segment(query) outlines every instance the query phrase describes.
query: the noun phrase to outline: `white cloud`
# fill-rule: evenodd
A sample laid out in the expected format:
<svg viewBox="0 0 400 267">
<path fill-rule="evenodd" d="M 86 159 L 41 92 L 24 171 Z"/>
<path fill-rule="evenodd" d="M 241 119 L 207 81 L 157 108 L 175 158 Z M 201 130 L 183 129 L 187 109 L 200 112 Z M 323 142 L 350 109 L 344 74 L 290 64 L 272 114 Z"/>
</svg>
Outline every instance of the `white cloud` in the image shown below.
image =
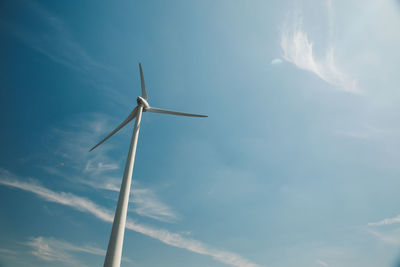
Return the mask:
<svg viewBox="0 0 400 267">
<path fill-rule="evenodd" d="M 82 253 L 101 256 L 104 257 L 107 251 L 91 245 L 85 245 L 81 246 L 77 245 L 64 241 L 53 238 L 39 237 L 34 237 L 29 240 L 30 241 L 23 243 L 32 249 L 31 253 L 35 256 L 44 261 L 53 262 L 58 262 L 65 263 L 72 266 L 87 266 L 78 260 L 76 256 L 73 255 L 73 253 Z M 128 262 L 132 262 L 129 259 L 124 257 L 122 261 Z"/>
<path fill-rule="evenodd" d="M 273 65 L 277 65 L 282 63 L 283 62 L 280 58 L 276 58 L 272 60 L 271 60 L 270 64 Z"/>
<path fill-rule="evenodd" d="M 17 180 L 17 177 L 13 175 L 9 172 L 3 169 L 0 169 L 0 183 L 7 186 L 16 188 L 30 192 L 35 194 L 45 200 L 51 202 L 57 203 L 74 208 L 80 211 L 90 213 L 102 220 L 107 221 L 112 221 L 112 212 L 106 209 L 99 206 L 93 202 L 85 198 L 79 197 L 74 195 L 74 194 L 62 192 L 55 192 L 44 187 L 40 185 L 36 182 L 32 180 L 26 182 Z"/>
<path fill-rule="evenodd" d="M 11 28 L 16 37 L 17 37 L 32 48 L 55 62 L 86 74 L 91 70 L 114 71 L 114 69 L 100 63 L 91 57 L 88 53 L 75 39 L 69 28 L 63 20 L 47 10 L 39 4 L 34 2 L 30 2 L 24 7 L 29 9 L 30 13 L 35 17 L 35 22 L 41 24 L 40 30 L 32 28 L 27 29 L 20 27 L 16 22 Z"/>
<path fill-rule="evenodd" d="M 116 140 L 104 144 L 93 153 L 89 153 L 89 148 L 101 138 L 113 129 L 117 122 L 112 120 L 109 116 L 101 114 L 82 114 L 78 117 L 73 118 L 72 122 L 69 122 L 64 129 L 53 129 L 48 138 L 56 139 L 59 142 L 48 149 L 51 156 L 42 160 L 45 164 L 40 167 L 50 174 L 62 177 L 70 181 L 82 183 L 86 181 L 92 181 L 97 183 L 101 183 L 108 179 L 113 172 L 120 170 L 120 163 L 109 157 L 107 153 L 114 145 Z"/>
<path fill-rule="evenodd" d="M 302 23 L 300 19 L 294 22 L 292 27 L 285 27 L 283 31 L 282 30 L 280 45 L 283 53 L 282 57 L 287 61 L 293 64 L 298 68 L 309 71 L 315 74 L 323 80 L 339 89 L 349 92 L 354 93 L 359 93 L 355 80 L 351 79 L 336 65 L 334 53 L 334 49 L 332 46 L 328 48 L 324 59 L 320 59 L 316 58 L 313 48 L 313 44 L 308 35 L 303 29 Z"/>
<path fill-rule="evenodd" d="M 215 249 L 208 246 L 197 240 L 186 238 L 179 234 L 170 232 L 163 229 L 158 229 L 145 225 L 134 222 L 128 218 L 126 224 L 126 228 L 138 232 L 156 239 L 166 244 L 176 247 L 185 249 L 199 254 L 211 256 L 214 259 L 218 261 L 232 266 L 243 267 L 253 267 L 260 266 L 236 254 L 222 250 Z M 23 182 L 17 177 L 4 169 L 0 169 L 0 184 L 24 190 L 33 193 L 47 201 L 61 204 L 75 209 L 84 212 L 91 214 L 103 221 L 108 222 L 113 222 L 113 213 L 109 210 L 96 204 L 90 200 L 70 193 L 60 192 L 56 192 L 46 188 L 33 181 Z M 62 259 L 64 256 L 62 254 L 58 256 Z M 47 251 L 45 247 L 43 251 Z"/>
<path fill-rule="evenodd" d="M 175 222 L 178 218 L 177 214 L 173 211 L 171 207 L 160 201 L 156 195 L 151 189 L 145 188 L 137 188 L 137 185 L 133 185 L 133 188 L 131 196 L 131 201 L 134 206 L 133 211 L 140 215 L 155 219 L 160 221 L 169 222 Z"/>
<path fill-rule="evenodd" d="M 386 218 L 382 220 L 381 221 L 368 223 L 368 226 L 378 226 L 389 225 L 397 223 L 400 223 L 400 215 L 395 216 L 397 217 L 390 218 Z"/>
<path fill-rule="evenodd" d="M 308 37 L 306 33 L 302 31 L 301 26 L 296 26 L 300 28 L 294 29 L 292 33 L 288 31 L 283 31 L 281 38 L 281 48 L 283 52 L 283 58 L 288 61 L 294 64 L 299 68 L 313 72 L 319 76 L 322 76 L 320 68 L 314 58 L 313 51 L 313 43 L 309 42 Z"/>
<path fill-rule="evenodd" d="M 385 243 L 395 245 L 399 245 L 400 243 L 399 234 L 397 230 L 397 233 L 392 233 L 392 235 L 386 235 L 379 232 L 370 229 L 366 231 L 371 234 L 377 238 Z M 396 236 L 397 234 L 397 238 Z"/>
<path fill-rule="evenodd" d="M 31 252 L 33 255 L 44 261 L 53 262 L 59 262 L 64 263 L 75 266 L 87 266 L 80 262 L 74 257 L 67 252 L 69 250 L 64 246 L 69 246 L 73 248 L 74 246 L 69 244 L 52 238 L 48 239 L 41 237 L 37 237 L 32 239 L 24 244 L 34 249 Z"/>
<path fill-rule="evenodd" d="M 400 228 L 396 227 L 384 227 L 379 230 L 377 228 L 373 228 L 376 227 L 389 226 L 395 224 L 400 223 L 400 215 L 395 216 L 397 217 L 390 218 L 386 218 L 380 221 L 376 222 L 372 222 L 367 224 L 368 228 L 367 227 L 366 232 L 372 235 L 379 240 L 386 244 L 398 246 L 400 243 Z"/>
<path fill-rule="evenodd" d="M 109 164 L 101 162 L 93 163 L 92 160 L 88 160 L 85 167 L 84 171 L 87 172 L 94 174 L 94 175 L 109 171 L 119 169 L 119 165 L 115 163 L 109 163 Z"/>
<path fill-rule="evenodd" d="M 122 176 L 121 168 L 122 162 L 118 162 L 112 159 L 108 154 L 113 143 L 106 143 L 93 152 L 89 153 L 88 148 L 94 143 L 110 132 L 117 123 L 110 123 L 111 119 L 107 116 L 99 114 L 94 114 L 74 121 L 74 125 L 68 127 L 68 130 L 53 130 L 57 140 L 62 140 L 55 150 L 56 152 L 52 160 L 57 159 L 55 163 L 50 163 L 54 166 L 49 165 L 41 166 L 41 168 L 51 175 L 56 175 L 64 178 L 76 184 L 82 184 L 91 188 L 119 192 Z M 178 216 L 175 211 L 165 203 L 161 201 L 154 191 L 149 188 L 145 188 L 135 181 L 132 187 L 131 195 L 132 207 L 131 211 L 135 212 L 139 215 L 165 222 L 174 222 L 178 220 Z"/>
<path fill-rule="evenodd" d="M 316 263 L 325 267 L 326 267 L 330 266 L 325 262 L 319 259 L 318 260 L 317 258 Z"/>
<path fill-rule="evenodd" d="M 156 194 L 149 188 L 145 188 L 138 185 L 138 183 L 133 183 L 131 191 L 130 202 L 132 203 L 133 207 L 129 209 L 130 212 L 134 212 L 141 216 L 148 217 L 159 221 L 172 223 L 177 221 L 179 217 L 175 211 L 168 205 L 160 200 Z M 109 178 L 98 183 L 90 181 L 83 181 L 85 184 L 98 189 L 107 190 L 115 192 L 120 192 L 119 184 L 123 178 Z"/>
<path fill-rule="evenodd" d="M 10 250 L 8 249 L 0 248 L 0 253 L 3 254 L 15 254 L 15 251 Z"/>
<path fill-rule="evenodd" d="M 120 94 L 115 88 L 115 84 L 124 77 L 121 74 L 116 68 L 103 63 L 93 57 L 77 39 L 66 22 L 55 14 L 54 14 L 35 1 L 31 1 L 22 6 L 31 15 L 26 17 L 27 23 L 21 24 L 18 20 L 12 19 L 0 18 L 0 22 L 6 29 L 27 46 L 37 52 L 43 55 L 55 63 L 70 69 L 80 74 L 83 81 L 94 88 L 106 93 L 110 100 L 113 100 L 120 105 L 128 105 L 127 99 Z"/>
</svg>

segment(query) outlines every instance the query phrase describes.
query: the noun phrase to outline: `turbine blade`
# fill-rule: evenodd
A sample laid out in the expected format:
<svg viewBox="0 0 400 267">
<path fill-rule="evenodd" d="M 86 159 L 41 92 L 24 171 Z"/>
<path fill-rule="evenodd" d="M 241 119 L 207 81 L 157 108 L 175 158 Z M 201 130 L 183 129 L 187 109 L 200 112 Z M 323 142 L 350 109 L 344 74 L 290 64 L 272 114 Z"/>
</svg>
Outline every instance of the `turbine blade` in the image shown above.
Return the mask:
<svg viewBox="0 0 400 267">
<path fill-rule="evenodd" d="M 202 115 L 186 113 L 173 111 L 161 109 L 151 107 L 146 109 L 146 112 L 160 113 L 164 114 L 168 114 L 181 116 L 196 117 L 209 117 L 206 115 Z"/>
<path fill-rule="evenodd" d="M 93 151 L 93 150 L 104 142 L 118 131 L 127 124 L 133 119 L 136 117 L 137 113 L 137 111 L 138 107 L 135 107 L 135 108 L 123 122 L 116 128 L 107 136 L 97 144 L 93 147 L 91 148 L 89 152 Z"/>
<path fill-rule="evenodd" d="M 143 73 L 142 67 L 140 62 L 139 64 L 140 71 L 141 85 L 142 93 L 142 97 L 147 100 L 148 99 L 148 95 L 146 91 L 144 78 Z"/>
</svg>

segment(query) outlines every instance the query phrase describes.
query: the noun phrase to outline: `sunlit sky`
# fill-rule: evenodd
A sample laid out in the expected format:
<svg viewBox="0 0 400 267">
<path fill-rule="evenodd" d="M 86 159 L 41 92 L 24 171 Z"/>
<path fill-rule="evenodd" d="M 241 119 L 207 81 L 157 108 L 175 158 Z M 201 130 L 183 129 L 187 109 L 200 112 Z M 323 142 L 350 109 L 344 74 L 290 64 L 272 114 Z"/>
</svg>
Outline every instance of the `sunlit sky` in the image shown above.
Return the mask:
<svg viewBox="0 0 400 267">
<path fill-rule="evenodd" d="M 400 263 L 400 87 L 399 63 L 400 59 L 400 2 L 395 0 L 255 1 L 0 1 L 0 266 L 102 266 L 107 245 L 132 130 L 132 123 L 91 153 L 89 149 L 121 123 L 135 106 L 140 87 L 138 63 L 142 62 L 150 104 L 162 108 L 209 115 L 206 119 L 169 116 L 150 113 L 143 114 L 135 165 L 121 266 L 151 266 L 319 267 L 398 267 Z"/>
</svg>

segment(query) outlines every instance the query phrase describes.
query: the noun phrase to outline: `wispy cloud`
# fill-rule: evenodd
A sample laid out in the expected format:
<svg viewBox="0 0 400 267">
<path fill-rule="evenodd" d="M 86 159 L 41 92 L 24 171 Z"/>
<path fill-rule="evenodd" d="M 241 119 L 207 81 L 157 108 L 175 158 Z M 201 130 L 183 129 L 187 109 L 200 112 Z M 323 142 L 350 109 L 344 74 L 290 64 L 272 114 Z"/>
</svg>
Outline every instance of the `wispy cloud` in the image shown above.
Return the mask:
<svg viewBox="0 0 400 267">
<path fill-rule="evenodd" d="M 84 82 L 106 94 L 112 99 L 121 104 L 128 105 L 126 99 L 120 95 L 119 91 L 114 89 L 117 81 L 122 79 L 121 73 L 115 67 L 105 64 L 94 58 L 82 44 L 77 39 L 66 22 L 56 14 L 50 11 L 40 4 L 34 1 L 23 3 L 20 7 L 28 10 L 29 16 L 24 17 L 24 24 L 12 18 L 0 18 L 0 21 L 5 28 L 28 47 L 37 52 L 43 55 L 53 62 L 72 70 L 80 74 Z"/>
<path fill-rule="evenodd" d="M 29 240 L 30 241 L 23 243 L 32 249 L 31 253 L 35 256 L 44 261 L 53 262 L 59 262 L 68 264 L 72 266 L 87 266 L 78 260 L 72 253 L 83 253 L 95 255 L 104 256 L 105 254 L 105 250 L 90 245 L 86 245 L 80 246 L 64 241 L 53 238 L 39 237 L 34 237 Z M 129 259 L 125 259 L 125 261 L 130 261 Z"/>
<path fill-rule="evenodd" d="M 355 80 L 349 78 L 336 64 L 334 50 L 333 46 L 327 47 L 325 56 L 321 59 L 316 57 L 313 47 L 313 43 L 309 38 L 308 34 L 303 28 L 303 24 L 301 19 L 297 19 L 289 26 L 284 26 L 281 36 L 280 45 L 283 53 L 282 58 L 298 67 L 298 68 L 312 72 L 323 80 L 339 89 L 354 93 L 358 93 L 359 91 Z"/>
<path fill-rule="evenodd" d="M 400 245 L 400 228 L 395 226 L 389 227 L 389 226 L 400 223 L 400 215 L 390 218 L 386 218 L 380 221 L 375 222 L 371 222 L 367 224 L 366 232 L 370 234 L 382 242 L 390 245 L 394 245 L 396 246 Z M 388 226 L 386 227 L 383 226 Z"/>
<path fill-rule="evenodd" d="M 56 203 L 71 207 L 80 211 L 89 213 L 104 221 L 112 221 L 113 216 L 112 212 L 106 209 L 99 206 L 93 202 L 85 198 L 79 197 L 74 195 L 74 194 L 62 192 L 55 192 L 46 188 L 42 186 L 34 180 L 24 181 L 20 181 L 16 176 L 4 169 L 0 169 L 0 184 L 7 186 L 16 188 L 33 193 L 47 201 Z"/>
<path fill-rule="evenodd" d="M 94 255 L 104 256 L 107 252 L 103 249 L 89 245 L 78 246 L 68 242 L 59 240 L 54 238 L 38 237 L 34 237 L 36 238 L 31 238 L 31 240 L 25 243 L 27 245 L 31 247 L 36 248 L 34 254 L 43 257 L 47 257 L 47 253 L 42 253 L 42 248 L 46 248 L 46 250 L 57 250 L 70 251 L 86 253 Z"/>
<path fill-rule="evenodd" d="M 116 161 L 108 155 L 112 146 L 110 143 L 105 143 L 94 152 L 88 154 L 88 148 L 94 143 L 113 129 L 112 119 L 107 116 L 99 114 L 92 114 L 86 118 L 82 118 L 77 120 L 70 126 L 63 130 L 54 130 L 52 135 L 55 135 L 57 140 L 61 140 L 54 150 L 54 145 L 52 148 L 54 155 L 49 163 L 40 167 L 51 175 L 56 175 L 61 177 L 76 184 L 84 185 L 97 190 L 106 190 L 118 192 L 121 182 L 121 168 L 123 157 L 121 161 Z M 173 209 L 165 203 L 161 201 L 154 190 L 144 187 L 136 181 L 134 181 L 131 197 L 132 207 L 131 211 L 135 212 L 139 215 L 165 222 L 176 222 L 179 217 Z"/>
<path fill-rule="evenodd" d="M 8 249 L 0 248 L 0 253 L 5 254 L 15 254 L 15 251 L 10 250 Z"/>
<path fill-rule="evenodd" d="M 391 235 L 387 235 L 375 230 L 368 229 L 367 232 L 369 233 L 381 241 L 385 243 L 395 245 L 399 245 L 400 243 L 400 237 L 398 232 Z"/>
<path fill-rule="evenodd" d="M 175 211 L 168 205 L 160 200 L 156 194 L 149 188 L 142 187 L 137 183 L 133 183 L 131 193 L 130 202 L 133 207 L 129 209 L 129 212 L 134 212 L 138 215 L 151 218 L 159 221 L 172 223 L 177 221 L 179 217 Z M 94 188 L 116 192 L 120 191 L 119 184 L 122 179 L 114 178 L 110 178 L 105 181 L 98 183 L 89 181 L 85 181 L 84 183 Z"/>
<path fill-rule="evenodd" d="M 80 197 L 70 193 L 60 192 L 56 192 L 46 188 L 33 181 L 22 181 L 17 177 L 6 170 L 0 168 L 0 184 L 24 190 L 32 193 L 47 201 L 61 204 L 83 212 L 91 214 L 102 221 L 109 222 L 113 222 L 113 213 L 109 210 L 96 204 L 87 198 Z M 127 219 L 126 228 L 138 232 L 156 239 L 166 244 L 176 247 L 185 249 L 199 254 L 211 256 L 214 259 L 218 261 L 232 266 L 243 267 L 254 267 L 258 265 L 234 253 L 222 250 L 212 248 L 199 241 L 184 237 L 181 234 L 173 233 L 163 229 L 159 229 L 136 223 L 129 219 Z"/>
<path fill-rule="evenodd" d="M 271 60 L 270 64 L 273 65 L 278 65 L 282 63 L 283 62 L 280 58 L 276 58 L 272 60 Z"/>
<path fill-rule="evenodd" d="M 397 223 L 400 223 L 400 215 L 397 215 L 397 216 L 390 218 L 386 218 L 380 221 L 376 222 L 372 222 L 368 223 L 368 226 L 380 226 L 389 225 Z"/>
<path fill-rule="evenodd" d="M 38 29 L 28 28 L 23 28 L 19 25 L 13 23 L 12 28 L 12 33 L 33 49 L 46 56 L 55 62 L 75 70 L 85 73 L 91 70 L 99 69 L 109 71 L 114 71 L 114 69 L 110 67 L 100 63 L 91 57 L 88 53 L 76 40 L 64 21 L 57 16 L 46 9 L 36 2 L 29 2 L 25 8 L 29 8 L 33 17 L 35 18 L 35 22 L 42 26 Z"/>
<path fill-rule="evenodd" d="M 330 266 L 325 262 L 319 259 L 318 260 L 317 258 L 316 263 L 325 267 L 326 267 Z"/>
<path fill-rule="evenodd" d="M 131 196 L 131 201 L 134 205 L 133 211 L 140 215 L 152 218 L 160 221 L 169 222 L 175 222 L 178 218 L 177 214 L 173 211 L 171 207 L 160 201 L 156 195 L 151 189 L 145 188 L 139 188 L 135 184 Z"/>
<path fill-rule="evenodd" d="M 104 174 L 109 174 L 111 171 L 119 169 L 120 162 L 114 160 L 108 156 L 108 152 L 114 147 L 115 141 L 106 143 L 97 149 L 95 153 L 89 153 L 89 148 L 101 138 L 112 130 L 119 122 L 113 119 L 109 116 L 102 114 L 97 113 L 93 114 L 80 114 L 80 117 L 75 118 L 62 129 L 53 129 L 51 135 L 59 140 L 57 145 L 50 149 L 58 160 L 63 163 L 54 165 L 59 169 L 64 169 L 67 167 L 87 176 L 88 178 L 98 177 Z"/>
<path fill-rule="evenodd" d="M 59 262 L 75 266 L 86 266 L 86 265 L 80 262 L 70 255 L 63 250 L 58 249 L 53 247 L 40 237 L 36 238 L 35 238 L 25 244 L 30 247 L 34 249 L 31 252 L 33 255 L 44 261 L 53 262 Z"/>
<path fill-rule="evenodd" d="M 115 170 L 119 169 L 119 165 L 115 163 L 106 163 L 100 162 L 94 163 L 93 160 L 89 159 L 86 164 L 84 171 L 87 172 L 94 173 L 92 174 L 97 174 L 102 173 L 108 171 Z"/>
</svg>

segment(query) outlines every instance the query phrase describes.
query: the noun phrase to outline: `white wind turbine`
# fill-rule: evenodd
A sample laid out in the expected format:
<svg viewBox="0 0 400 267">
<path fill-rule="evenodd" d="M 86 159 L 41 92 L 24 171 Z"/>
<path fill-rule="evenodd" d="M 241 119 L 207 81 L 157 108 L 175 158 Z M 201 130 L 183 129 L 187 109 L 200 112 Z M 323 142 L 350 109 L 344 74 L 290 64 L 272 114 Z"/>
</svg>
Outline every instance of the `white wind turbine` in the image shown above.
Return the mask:
<svg viewBox="0 0 400 267">
<path fill-rule="evenodd" d="M 105 260 L 104 267 L 119 267 L 121 260 L 124 235 L 130 190 L 134 163 L 140 125 L 142 112 L 150 112 L 193 117 L 207 117 L 209 116 L 178 112 L 156 108 L 151 107 L 148 103 L 148 95 L 146 91 L 142 68 L 139 62 L 142 96 L 137 97 L 137 105 L 124 121 L 107 136 L 92 148 L 91 147 L 90 152 L 100 145 L 136 117 L 128 155 L 120 191 L 117 207 L 115 213 L 111 235 L 109 241 Z"/>
</svg>

